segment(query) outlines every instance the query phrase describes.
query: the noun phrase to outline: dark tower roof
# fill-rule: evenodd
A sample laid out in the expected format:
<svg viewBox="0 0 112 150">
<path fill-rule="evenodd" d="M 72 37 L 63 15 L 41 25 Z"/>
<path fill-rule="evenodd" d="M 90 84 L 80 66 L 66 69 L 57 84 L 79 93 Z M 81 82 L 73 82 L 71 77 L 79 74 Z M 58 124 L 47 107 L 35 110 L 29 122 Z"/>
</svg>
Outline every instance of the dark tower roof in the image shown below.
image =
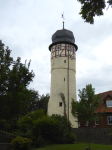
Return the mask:
<svg viewBox="0 0 112 150">
<path fill-rule="evenodd" d="M 77 45 L 75 43 L 75 39 L 73 34 L 74 33 L 66 29 L 61 29 L 63 30 L 57 30 L 52 36 L 52 43 L 49 47 L 50 52 L 51 51 L 51 47 L 56 44 L 63 43 L 67 43 L 72 45 L 75 46 L 76 50 L 78 49 Z"/>
<path fill-rule="evenodd" d="M 63 41 L 72 42 L 70 43 L 75 43 L 75 39 L 73 33 L 71 31 L 64 29 L 60 30 L 57 30 L 52 36 L 52 43 Z"/>
</svg>

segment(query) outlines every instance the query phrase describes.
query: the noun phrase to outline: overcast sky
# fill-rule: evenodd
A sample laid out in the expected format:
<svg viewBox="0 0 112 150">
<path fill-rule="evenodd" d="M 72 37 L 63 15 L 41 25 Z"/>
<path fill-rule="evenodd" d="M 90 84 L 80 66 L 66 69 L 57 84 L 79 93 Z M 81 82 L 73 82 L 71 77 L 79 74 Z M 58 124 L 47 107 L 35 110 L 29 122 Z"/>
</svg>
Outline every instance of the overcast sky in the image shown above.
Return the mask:
<svg viewBox="0 0 112 150">
<path fill-rule="evenodd" d="M 78 47 L 78 51 L 76 53 L 76 90 L 78 95 L 78 89 L 84 88 L 87 84 L 91 84 L 95 89 L 95 94 L 105 92 L 112 89 L 112 8 L 109 8 L 108 11 L 104 11 L 104 16 L 100 17 L 95 17 L 95 22 L 93 26 L 88 23 L 84 23 L 84 21 L 79 14 L 81 6 L 77 0 L 0 0 L 0 39 L 2 39 L 2 42 L 12 50 L 11 56 L 16 60 L 17 57 L 21 57 L 21 61 L 23 64 L 27 58 L 28 62 L 31 58 L 30 70 L 33 70 L 35 74 L 35 77 L 29 87 L 29 88 L 33 88 L 38 91 L 42 94 L 50 93 L 50 81 L 51 77 L 50 70 L 50 52 L 47 47 L 52 43 L 51 38 L 52 36 L 57 30 L 62 29 L 62 20 L 61 15 L 64 11 L 65 21 L 65 28 L 72 31 L 74 35 L 75 39 L 75 43 Z"/>
</svg>

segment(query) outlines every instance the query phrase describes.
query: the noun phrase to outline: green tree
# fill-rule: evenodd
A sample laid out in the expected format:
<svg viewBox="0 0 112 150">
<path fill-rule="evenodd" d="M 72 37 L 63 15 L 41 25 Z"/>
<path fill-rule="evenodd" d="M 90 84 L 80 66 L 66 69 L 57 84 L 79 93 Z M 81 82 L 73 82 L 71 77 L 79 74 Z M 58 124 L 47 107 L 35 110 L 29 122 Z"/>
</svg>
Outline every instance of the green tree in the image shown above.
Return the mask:
<svg viewBox="0 0 112 150">
<path fill-rule="evenodd" d="M 28 101 L 26 101 L 26 104 L 24 101 L 24 108 L 21 114 L 22 115 L 27 115 L 28 112 L 34 111 L 38 109 L 38 105 L 37 107 L 38 103 L 39 99 L 40 101 L 40 96 L 37 90 L 36 92 L 34 89 L 30 89 L 29 92 L 31 95 L 30 100 Z M 27 107 L 26 108 L 26 106 L 27 106 Z"/>
<path fill-rule="evenodd" d="M 104 0 L 79 0 L 77 1 L 81 3 L 81 10 L 79 14 L 81 15 L 81 17 L 86 21 L 84 22 L 89 22 L 90 24 L 94 24 L 94 17 L 96 16 L 100 16 L 104 14 L 103 11 L 105 9 L 106 5 L 106 2 L 108 6 L 107 10 L 108 9 L 110 5 L 112 8 L 112 0 L 107 0 L 107 2 Z"/>
<path fill-rule="evenodd" d="M 31 81 L 33 81 L 34 75 L 33 71 L 29 72 L 30 60 L 28 64 L 29 65 L 24 64 L 20 63 L 21 59 L 20 60 L 19 56 L 15 62 L 11 56 L 10 57 L 11 51 L 11 50 L 3 44 L 1 40 L 0 41 L 0 129 L 3 129 L 10 128 L 10 125 L 14 123 L 14 119 L 19 117 L 26 106 L 26 108 L 28 108 L 30 104 L 29 102 L 31 99 L 32 94 L 31 93 L 27 88 Z"/>
<path fill-rule="evenodd" d="M 94 122 L 96 118 L 99 119 L 100 119 L 102 115 L 105 111 L 99 114 L 100 113 L 95 113 L 95 110 L 101 107 L 102 105 L 101 95 L 100 94 L 96 96 L 95 93 L 95 89 L 91 87 L 93 86 L 91 84 L 87 84 L 89 85 L 85 85 L 87 86 L 81 90 L 83 91 L 79 90 L 79 94 L 78 95 L 80 99 L 79 98 L 79 103 L 77 100 L 76 103 L 73 99 L 72 102 L 72 113 L 74 117 L 78 118 L 78 120 L 83 121 L 88 121 L 89 123 L 89 150 L 90 150 L 90 125 L 93 120 Z"/>
<path fill-rule="evenodd" d="M 43 109 L 46 115 L 48 106 L 49 96 L 50 98 L 49 94 L 44 95 L 43 93 L 42 97 L 41 95 L 39 99 L 37 102 L 37 109 Z"/>
<path fill-rule="evenodd" d="M 49 97 L 49 94 L 44 95 L 43 93 L 43 95 L 39 95 L 38 91 L 33 90 L 35 89 L 30 89 L 29 92 L 31 93 L 31 97 L 29 103 L 27 101 L 26 103 L 30 105 L 27 107 L 26 106 L 25 102 L 24 105 L 24 112 L 23 110 L 22 115 L 27 115 L 27 113 L 33 111 L 43 109 L 45 113 L 46 114 L 47 114 L 47 110 Z"/>
</svg>

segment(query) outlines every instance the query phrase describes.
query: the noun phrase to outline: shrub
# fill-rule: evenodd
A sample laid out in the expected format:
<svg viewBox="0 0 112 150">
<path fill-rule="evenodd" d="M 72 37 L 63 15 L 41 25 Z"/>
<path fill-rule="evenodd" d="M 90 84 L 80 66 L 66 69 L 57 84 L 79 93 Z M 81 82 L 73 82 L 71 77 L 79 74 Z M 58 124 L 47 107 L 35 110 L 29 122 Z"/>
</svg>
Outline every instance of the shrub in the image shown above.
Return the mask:
<svg viewBox="0 0 112 150">
<path fill-rule="evenodd" d="M 36 120 L 35 119 L 33 131 L 33 136 L 37 137 L 35 138 L 38 139 L 38 137 L 42 136 L 43 137 L 45 141 L 47 141 L 51 142 L 53 139 L 55 135 L 56 137 L 55 132 L 56 134 L 55 128 L 56 130 L 56 126 L 58 123 L 56 120 L 51 118 L 47 116 L 44 117 L 40 119 Z"/>
<path fill-rule="evenodd" d="M 76 140 L 76 136 L 72 133 L 70 133 L 66 135 L 66 142 L 67 144 L 71 144 L 75 142 Z"/>
<path fill-rule="evenodd" d="M 27 137 L 31 137 L 29 138 L 33 140 L 33 142 L 34 146 L 39 147 L 41 147 L 48 143 L 64 144 L 67 143 L 74 143 L 75 139 L 74 135 L 72 133 L 72 129 L 70 121 L 69 122 L 65 116 L 57 115 L 55 114 L 51 116 L 45 115 L 43 110 L 38 110 L 36 111 L 32 112 L 27 115 L 28 116 L 23 116 L 18 122 L 21 129 L 23 130 Z"/>
<path fill-rule="evenodd" d="M 19 124 L 19 128 L 25 133 L 29 130 L 33 130 L 32 129 L 34 125 L 36 120 L 37 121 L 40 117 L 41 118 L 45 117 L 44 111 L 42 110 L 35 110 L 37 111 L 29 112 L 26 116 L 22 116 L 18 122 L 17 123 Z"/>
<path fill-rule="evenodd" d="M 17 137 L 11 141 L 11 145 L 13 146 L 14 150 L 19 150 L 17 149 L 22 150 L 28 150 L 31 146 L 32 142 L 33 141 L 27 138 L 19 137 Z"/>
<path fill-rule="evenodd" d="M 22 131 L 18 129 L 14 129 L 14 131 L 13 129 L 11 133 L 18 136 L 25 136 L 25 135 Z"/>
<path fill-rule="evenodd" d="M 39 136 L 35 142 L 35 146 L 38 147 L 44 147 L 45 145 L 45 141 L 43 137 L 41 136 Z"/>
<path fill-rule="evenodd" d="M 55 127 L 54 132 L 55 130 L 55 132 L 52 138 L 54 138 L 55 143 L 61 143 L 59 144 L 63 143 L 61 144 L 67 143 L 71 143 L 71 144 L 75 141 L 75 137 L 72 133 L 72 129 L 70 121 L 69 122 L 65 116 L 61 116 L 56 114 L 57 115 L 54 114 L 50 117 L 58 121 L 56 126 Z"/>
</svg>

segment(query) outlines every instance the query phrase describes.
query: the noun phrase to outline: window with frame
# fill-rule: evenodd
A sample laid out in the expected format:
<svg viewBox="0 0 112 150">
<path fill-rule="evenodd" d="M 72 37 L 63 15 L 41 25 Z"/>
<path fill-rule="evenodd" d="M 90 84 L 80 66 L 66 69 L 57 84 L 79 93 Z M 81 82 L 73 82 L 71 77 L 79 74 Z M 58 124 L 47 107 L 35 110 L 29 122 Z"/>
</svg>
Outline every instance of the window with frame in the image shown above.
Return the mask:
<svg viewBox="0 0 112 150">
<path fill-rule="evenodd" d="M 86 119 L 85 126 L 88 126 L 89 125 L 89 121 L 87 120 Z"/>
<path fill-rule="evenodd" d="M 112 116 L 108 116 L 108 125 L 112 125 Z"/>
<path fill-rule="evenodd" d="M 107 102 L 106 100 L 106 106 L 108 107 L 112 107 L 112 100 L 108 100 Z"/>
<path fill-rule="evenodd" d="M 78 121 L 78 127 L 80 127 L 80 121 Z"/>
<path fill-rule="evenodd" d="M 73 49 L 74 50 L 72 46 L 70 49 L 73 53 Z"/>
<path fill-rule="evenodd" d="M 57 45 L 56 50 L 60 50 L 60 46 L 58 46 Z"/>
<path fill-rule="evenodd" d="M 95 118 L 95 125 L 99 125 L 98 118 Z"/>
</svg>

